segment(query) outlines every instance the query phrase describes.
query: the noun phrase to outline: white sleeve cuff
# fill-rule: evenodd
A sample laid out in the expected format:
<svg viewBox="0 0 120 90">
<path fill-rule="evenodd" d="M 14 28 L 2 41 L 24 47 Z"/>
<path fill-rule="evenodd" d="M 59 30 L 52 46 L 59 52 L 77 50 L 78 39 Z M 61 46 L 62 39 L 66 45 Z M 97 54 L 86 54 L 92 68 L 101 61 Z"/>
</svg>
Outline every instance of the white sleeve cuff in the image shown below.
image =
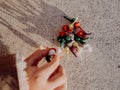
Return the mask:
<svg viewBox="0 0 120 90">
<path fill-rule="evenodd" d="M 29 90 L 29 86 L 28 81 L 27 72 L 25 70 L 27 66 L 26 62 L 24 61 L 24 57 L 21 51 L 18 51 L 16 54 L 16 63 L 17 73 L 19 85 L 19 90 Z"/>
</svg>

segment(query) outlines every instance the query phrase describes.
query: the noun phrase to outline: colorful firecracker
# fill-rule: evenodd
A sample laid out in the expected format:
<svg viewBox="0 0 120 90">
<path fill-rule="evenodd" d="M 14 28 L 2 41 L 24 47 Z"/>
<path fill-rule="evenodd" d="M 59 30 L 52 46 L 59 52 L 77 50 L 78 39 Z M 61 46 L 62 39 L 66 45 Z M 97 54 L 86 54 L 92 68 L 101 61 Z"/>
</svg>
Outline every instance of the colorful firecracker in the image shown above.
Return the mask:
<svg viewBox="0 0 120 90">
<path fill-rule="evenodd" d="M 37 67 L 40 67 L 46 64 L 47 63 L 50 63 L 53 58 L 57 52 L 58 52 L 56 48 L 49 48 L 48 53 L 42 55 L 44 56 L 40 59 L 42 60 L 38 60 L 34 65 L 37 65 Z M 46 62 L 46 61 L 47 61 L 48 62 Z"/>
<path fill-rule="evenodd" d="M 48 53 L 49 54 L 45 56 L 47 57 L 45 57 L 47 62 L 49 63 L 55 54 L 56 53 L 56 49 L 55 48 L 51 48 Z"/>
<path fill-rule="evenodd" d="M 61 47 L 65 49 L 69 49 L 77 58 L 79 51 L 80 53 L 80 49 L 83 48 L 86 43 L 86 40 L 90 38 L 87 36 L 92 34 L 93 33 L 88 33 L 84 31 L 79 22 L 78 23 L 76 18 L 70 18 L 66 16 L 63 17 L 66 18 L 69 22 L 70 20 L 70 24 L 68 25 L 64 25 L 62 29 L 63 30 L 59 32 L 59 37 L 58 35 L 57 40 L 60 44 L 60 48 Z"/>
</svg>

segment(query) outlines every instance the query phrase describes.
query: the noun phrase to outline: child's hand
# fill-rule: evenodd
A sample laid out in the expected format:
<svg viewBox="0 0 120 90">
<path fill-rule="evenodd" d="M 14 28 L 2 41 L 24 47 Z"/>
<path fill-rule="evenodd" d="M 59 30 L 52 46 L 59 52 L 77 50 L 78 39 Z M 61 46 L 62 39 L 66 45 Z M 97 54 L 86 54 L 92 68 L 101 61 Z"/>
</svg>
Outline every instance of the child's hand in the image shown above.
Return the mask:
<svg viewBox="0 0 120 90">
<path fill-rule="evenodd" d="M 34 62 L 38 61 L 38 57 L 39 58 L 41 59 L 44 55 L 48 53 L 48 50 L 37 50 L 36 52 L 32 54 L 29 58 L 26 59 L 26 61 L 28 65 L 27 70 L 29 81 L 28 81 L 30 86 L 30 90 L 67 90 L 67 82 L 65 72 L 63 68 L 60 64 L 60 57 L 59 55 L 55 55 L 55 57 L 51 61 L 50 63 L 46 63 L 46 64 L 39 68 L 38 68 L 36 64 L 36 66 L 34 65 L 33 67 Z"/>
</svg>

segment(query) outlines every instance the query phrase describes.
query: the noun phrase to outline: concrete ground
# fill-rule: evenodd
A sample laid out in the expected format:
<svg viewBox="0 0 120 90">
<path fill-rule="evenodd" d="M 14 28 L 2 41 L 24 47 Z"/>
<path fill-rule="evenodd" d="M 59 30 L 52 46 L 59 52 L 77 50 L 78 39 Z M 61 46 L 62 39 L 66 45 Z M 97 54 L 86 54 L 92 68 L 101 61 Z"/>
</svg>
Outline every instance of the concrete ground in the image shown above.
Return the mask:
<svg viewBox="0 0 120 90">
<path fill-rule="evenodd" d="M 65 58 L 65 59 L 62 63 L 66 70 L 67 75 L 68 79 L 68 90 L 120 90 L 120 0 L 0 0 L 0 54 L 12 54 L 17 52 L 17 50 L 23 50 L 24 53 L 26 57 L 29 55 L 40 45 L 52 47 L 57 46 L 56 42 L 56 38 L 58 33 L 61 29 L 62 25 L 67 24 L 68 24 L 68 21 L 63 18 L 63 15 L 67 15 L 71 17 L 78 17 L 81 24 L 84 29 L 89 32 L 93 32 L 89 41 L 88 42 L 93 48 L 93 52 L 91 53 L 86 52 L 82 53 L 83 59 L 82 61 L 79 57 L 77 58 L 76 58 L 72 55 L 70 55 L 70 59 Z"/>
</svg>

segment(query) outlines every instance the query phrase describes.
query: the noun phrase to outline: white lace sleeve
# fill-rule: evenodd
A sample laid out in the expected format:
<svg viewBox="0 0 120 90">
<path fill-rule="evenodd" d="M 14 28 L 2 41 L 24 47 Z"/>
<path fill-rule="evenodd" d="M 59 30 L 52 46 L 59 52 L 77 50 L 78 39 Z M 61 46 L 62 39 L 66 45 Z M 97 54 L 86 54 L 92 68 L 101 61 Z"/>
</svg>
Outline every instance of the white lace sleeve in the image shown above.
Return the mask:
<svg viewBox="0 0 120 90">
<path fill-rule="evenodd" d="M 29 90 L 29 85 L 27 81 L 28 79 L 27 74 L 25 70 L 27 65 L 25 61 L 24 62 L 24 57 L 22 52 L 20 51 L 19 50 L 16 54 L 16 63 L 17 73 L 19 84 L 19 89 L 22 90 Z"/>
</svg>

